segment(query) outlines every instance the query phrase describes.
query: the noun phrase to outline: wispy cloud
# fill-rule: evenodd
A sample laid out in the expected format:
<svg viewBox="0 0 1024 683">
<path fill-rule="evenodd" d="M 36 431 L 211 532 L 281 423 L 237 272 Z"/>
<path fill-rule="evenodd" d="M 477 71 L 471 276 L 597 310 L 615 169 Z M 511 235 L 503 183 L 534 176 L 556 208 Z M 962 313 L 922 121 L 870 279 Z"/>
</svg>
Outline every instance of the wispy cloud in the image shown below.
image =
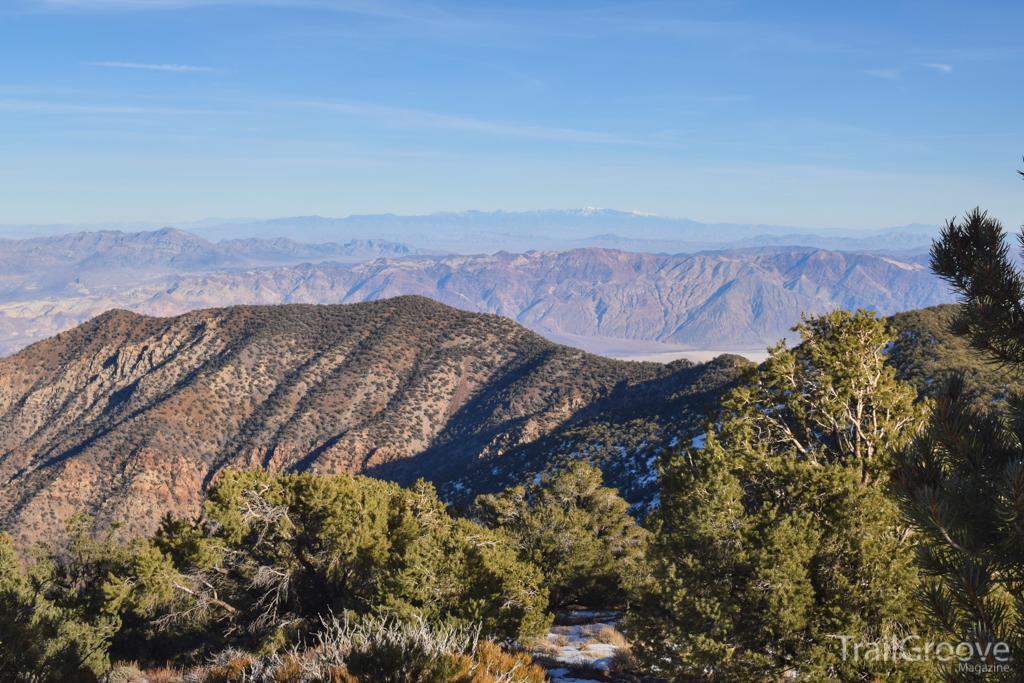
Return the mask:
<svg viewBox="0 0 1024 683">
<path fill-rule="evenodd" d="M 323 110 L 365 117 L 397 127 L 453 130 L 501 136 L 565 142 L 576 142 L 621 145 L 647 145 L 651 143 L 639 139 L 606 133 L 558 127 L 540 126 L 482 120 L 424 111 L 374 105 L 319 101 L 288 102 L 288 105 Z"/>
<path fill-rule="evenodd" d="M 105 61 L 103 62 L 85 62 L 86 65 L 102 67 L 164 71 L 177 72 L 209 72 L 214 70 L 208 67 L 174 64 L 153 64 L 126 62 Z"/>
<path fill-rule="evenodd" d="M 437 14 L 441 13 L 430 6 L 423 12 L 416 12 L 417 8 L 415 3 L 407 5 L 400 2 L 367 0 L 35 0 L 35 3 L 55 8 L 94 10 L 151 10 L 184 9 L 198 7 L 222 5 L 281 7 L 307 7 L 394 18 L 417 18 L 413 14 L 432 13 Z"/>
<path fill-rule="evenodd" d="M 690 94 L 680 96 L 681 100 L 694 102 L 703 105 L 720 106 L 752 101 L 753 97 L 749 95 L 708 95 Z"/>
<path fill-rule="evenodd" d="M 92 9 L 170 9 L 223 4 L 285 5 L 310 4 L 302 1 L 282 0 L 36 0 L 40 4 L 56 7 Z"/>
<path fill-rule="evenodd" d="M 0 110 L 49 114 L 89 114 L 138 115 L 151 115 L 155 114 L 168 115 L 209 113 L 204 111 L 169 108 L 147 107 L 116 105 L 88 105 L 17 99 L 0 99 Z"/>
<path fill-rule="evenodd" d="M 840 43 L 824 41 L 796 27 L 783 27 L 777 24 L 745 21 L 697 21 L 660 17 L 656 19 L 634 19 L 631 15 L 635 12 L 626 6 L 626 13 L 619 11 L 605 17 L 608 21 L 632 31 L 643 33 L 656 33 L 691 39 L 709 39 L 728 40 L 751 47 L 759 45 L 768 49 L 807 54 L 834 54 L 846 52 L 850 49 Z"/>
<path fill-rule="evenodd" d="M 941 63 L 924 63 L 921 65 L 927 67 L 941 71 L 945 73 L 949 73 L 952 71 L 952 67 L 950 65 Z"/>
<path fill-rule="evenodd" d="M 897 80 L 904 69 L 898 68 L 888 68 L 886 69 L 864 70 L 863 73 L 875 77 L 890 80 Z"/>
<path fill-rule="evenodd" d="M 425 3 L 414 0 L 28 0 L 52 10 L 83 11 L 121 11 L 182 10 L 211 6 L 244 6 L 313 9 L 394 21 L 479 32 L 491 23 L 453 13 L 432 3 Z"/>
</svg>

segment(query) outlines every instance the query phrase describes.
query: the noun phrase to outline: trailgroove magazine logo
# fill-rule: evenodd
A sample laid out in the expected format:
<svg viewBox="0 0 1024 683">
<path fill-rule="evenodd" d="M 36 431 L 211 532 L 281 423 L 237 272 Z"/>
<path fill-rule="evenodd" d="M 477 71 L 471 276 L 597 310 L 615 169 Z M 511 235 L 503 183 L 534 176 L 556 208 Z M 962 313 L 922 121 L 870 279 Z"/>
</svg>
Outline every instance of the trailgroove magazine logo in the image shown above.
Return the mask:
<svg viewBox="0 0 1024 683">
<path fill-rule="evenodd" d="M 958 670 L 965 673 L 1009 673 L 1012 660 L 1008 643 L 997 641 L 974 642 L 964 641 L 955 643 L 924 640 L 915 635 L 899 638 L 865 641 L 849 635 L 832 635 L 828 637 L 841 641 L 842 661 L 891 662 L 905 661 L 909 662 L 934 661 L 945 663 L 957 660 Z"/>
</svg>

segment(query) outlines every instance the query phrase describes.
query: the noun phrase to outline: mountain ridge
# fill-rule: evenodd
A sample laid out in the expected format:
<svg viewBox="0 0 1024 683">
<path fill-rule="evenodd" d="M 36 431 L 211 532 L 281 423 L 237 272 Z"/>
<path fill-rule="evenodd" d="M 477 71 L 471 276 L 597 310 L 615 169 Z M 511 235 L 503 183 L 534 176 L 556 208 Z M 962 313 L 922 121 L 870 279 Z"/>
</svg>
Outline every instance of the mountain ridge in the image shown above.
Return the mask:
<svg viewBox="0 0 1024 683">
<path fill-rule="evenodd" d="M 308 244 L 282 237 L 266 240 L 253 238 L 213 243 L 199 235 L 169 227 L 157 230 L 131 233 L 116 231 L 82 232 L 18 240 L 0 239 L 0 268 L 13 273 L 50 275 L 49 270 L 59 268 L 82 274 L 103 270 L 108 277 L 120 273 L 131 273 L 133 277 L 178 274 L 301 263 L 315 259 L 343 262 L 356 262 L 384 256 L 406 256 L 436 253 L 407 245 L 383 240 L 352 240 L 345 244 L 332 243 Z"/>
<path fill-rule="evenodd" d="M 408 484 L 420 476 L 434 482 L 447 502 L 465 505 L 480 493 L 497 491 L 581 458 L 602 467 L 606 483 L 618 489 L 639 515 L 657 499 L 657 461 L 665 450 L 700 437 L 721 396 L 751 364 L 727 353 L 701 365 L 682 360 L 667 364 L 615 361 L 549 342 L 502 316 L 461 311 L 415 295 L 348 305 L 233 306 L 162 319 L 117 309 L 0 360 L 0 530 L 12 532 L 21 548 L 56 538 L 69 516 L 84 511 L 96 517 L 101 527 L 127 520 L 129 533 L 151 533 L 162 514 L 197 515 L 204 490 L 224 468 L 264 467 L 276 471 L 359 472 Z M 1019 388 L 1019 379 L 985 365 L 944 328 L 956 309 L 948 305 L 893 315 L 888 321 L 898 335 L 889 357 L 899 376 L 927 395 L 947 373 L 963 369 L 979 380 L 977 400 L 988 404 Z"/>
<path fill-rule="evenodd" d="M 408 296 L 350 305 L 239 306 L 195 311 L 166 319 L 121 310 L 109 311 L 76 328 L 37 343 L 0 361 L 0 528 L 12 533 L 22 547 L 55 537 L 71 514 L 88 511 L 104 526 L 126 520 L 128 533 L 152 533 L 162 514 L 197 515 L 204 488 L 223 468 L 260 466 L 275 470 L 327 472 L 387 471 L 402 482 L 423 475 L 441 484 L 474 469 L 486 468 L 517 447 L 549 434 L 605 397 L 624 396 L 626 404 L 639 398 L 627 388 L 683 374 L 693 382 L 705 371 L 683 360 L 671 366 L 611 360 L 553 344 L 502 316 L 463 312 L 422 297 Z M 718 373 L 711 385 L 724 386 L 736 373 Z"/>
<path fill-rule="evenodd" d="M 786 237 L 787 243 L 831 249 L 892 250 L 927 250 L 939 226 L 919 224 L 871 229 L 809 228 L 765 224 L 713 223 L 636 211 L 623 211 L 588 207 L 580 209 L 555 209 L 528 211 L 454 211 L 422 215 L 358 214 L 337 218 L 313 215 L 263 219 L 206 220 L 168 224 L 212 240 L 286 237 L 307 243 L 359 239 L 385 239 L 453 253 L 493 253 L 498 250 L 565 249 L 583 246 L 618 248 L 630 243 L 633 250 L 673 253 L 690 253 L 706 249 L 722 249 L 779 244 L 779 237 Z M 21 236 L 115 229 L 135 231 L 160 229 L 161 224 L 133 223 L 105 225 L 0 226 L 0 232 Z"/>
<path fill-rule="evenodd" d="M 247 269 L 233 268 L 183 275 L 168 275 L 130 284 L 131 272 L 112 275 L 113 284 L 86 277 L 53 281 L 50 289 L 18 288 L 24 276 L 0 277 L 0 349 L 14 350 L 37 338 L 61 331 L 108 309 L 123 308 L 154 315 L 175 315 L 190 310 L 236 304 L 349 303 L 416 293 L 465 310 L 501 314 L 543 334 L 660 342 L 682 348 L 732 350 L 762 349 L 785 335 L 802 313 L 820 313 L 833 308 L 872 308 L 884 315 L 950 301 L 946 287 L 925 268 L 925 255 L 906 258 L 879 254 L 834 252 L 809 248 L 766 247 L 675 256 L 647 254 L 594 248 L 485 255 L 419 255 L 380 259 L 351 264 L 326 263 Z M 63 273 L 56 269 L 45 277 L 56 278 Z"/>
<path fill-rule="evenodd" d="M 926 250 L 939 227 L 915 223 L 901 227 L 860 230 L 834 228 L 814 229 L 760 224 L 704 223 L 685 218 L 590 207 L 582 209 L 522 211 L 481 211 L 439 212 L 427 215 L 365 214 L 339 218 L 303 216 L 198 227 L 194 232 L 212 237 L 228 238 L 246 235 L 269 237 L 287 233 L 307 241 L 325 240 L 337 235 L 384 238 L 460 253 L 565 249 L 583 246 L 614 247 L 623 240 L 646 244 L 641 250 L 674 253 L 690 253 L 706 249 L 725 249 L 774 243 L 777 237 L 788 236 L 795 244 L 833 249 L 844 247 L 877 250 Z"/>
</svg>

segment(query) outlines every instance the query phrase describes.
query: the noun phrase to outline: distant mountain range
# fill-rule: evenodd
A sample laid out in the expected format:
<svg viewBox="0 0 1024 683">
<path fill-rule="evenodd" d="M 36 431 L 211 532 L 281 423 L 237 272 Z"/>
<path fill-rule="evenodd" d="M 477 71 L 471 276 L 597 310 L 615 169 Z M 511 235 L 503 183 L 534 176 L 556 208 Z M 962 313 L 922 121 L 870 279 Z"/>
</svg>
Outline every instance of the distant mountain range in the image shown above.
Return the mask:
<svg viewBox="0 0 1024 683">
<path fill-rule="evenodd" d="M 235 219 L 228 221 L 213 219 L 171 225 L 214 241 L 251 238 L 272 239 L 283 237 L 306 243 L 332 242 L 341 243 L 356 239 L 379 239 L 410 244 L 422 248 L 465 254 L 595 247 L 668 254 L 689 253 L 711 249 L 728 249 L 769 246 L 807 246 L 831 250 L 900 251 L 927 249 L 938 230 L 938 226 L 916 224 L 875 230 L 815 229 L 753 224 L 708 224 L 686 219 L 604 209 L 590 209 L 517 212 L 497 211 L 491 212 L 471 211 L 442 213 L 420 216 L 400 216 L 391 214 L 357 215 L 341 218 L 306 216 L 264 220 Z M 121 225 L 76 226 L 64 225 L 0 226 L 0 235 L 23 236 L 117 229 L 128 232 L 150 231 L 164 226 L 134 223 Z"/>
<path fill-rule="evenodd" d="M 106 310 L 121 308 L 154 315 L 175 315 L 189 310 L 235 304 L 350 303 L 416 293 L 465 310 L 501 314 L 551 338 L 591 348 L 587 340 L 673 345 L 666 348 L 761 350 L 786 334 L 802 312 L 817 313 L 837 307 L 868 307 L 887 314 L 949 301 L 945 287 L 926 269 L 924 253 L 835 252 L 806 247 L 771 247 L 667 256 L 595 248 L 467 256 L 426 254 L 420 249 L 392 241 L 356 241 L 312 245 L 281 238 L 212 242 L 172 228 L 148 233 L 84 233 L 4 243 L 0 256 L 0 351 L 10 353 L 33 341 L 77 325 Z"/>
<path fill-rule="evenodd" d="M 584 348 L 759 350 L 785 336 L 801 314 L 867 306 L 884 315 L 950 301 L 948 290 L 927 269 L 928 226 L 855 234 L 842 231 L 799 232 L 768 226 L 703 226 L 689 221 L 597 210 L 519 214 L 440 214 L 430 217 L 353 217 L 339 221 L 318 218 L 195 226 L 196 234 L 172 228 L 138 232 L 99 231 L 0 241 L 0 354 L 18 353 L 0 360 L 0 529 L 14 532 L 21 546 L 53 538 L 71 513 L 87 511 L 104 523 L 127 519 L 132 532 L 149 532 L 163 513 L 196 514 L 204 487 L 225 467 L 265 466 L 273 469 L 362 472 L 407 483 L 423 475 L 436 483 L 448 501 L 463 502 L 580 456 L 601 464 L 607 481 L 641 509 L 653 500 L 657 454 L 698 432 L 721 392 L 735 381 L 746 361 L 730 354 L 702 365 L 621 362 L 554 344 L 534 332 Z M 946 366 L 933 360 L 936 335 L 921 322 L 935 316 L 904 316 L 902 373 L 924 387 Z M 515 242 L 561 246 L 525 252 L 450 253 Z"/>
<path fill-rule="evenodd" d="M 366 238 L 375 237 L 462 254 L 597 247 L 656 253 L 691 253 L 704 250 L 770 246 L 807 246 L 836 250 L 906 251 L 927 249 L 938 230 L 937 226 L 915 225 L 877 230 L 806 229 L 782 226 L 734 224 L 706 224 L 683 218 L 672 218 L 643 213 L 588 208 L 577 210 L 554 210 L 523 212 L 491 212 L 471 211 L 433 214 L 424 216 L 368 215 L 333 218 L 310 216 L 248 222 L 236 222 L 192 228 L 194 232 L 211 240 L 244 237 L 268 238 L 281 235 L 308 242 L 336 240 L 341 236 Z"/>
<path fill-rule="evenodd" d="M 330 242 L 314 244 L 303 243 L 286 238 L 224 240 L 216 244 L 196 235 L 172 228 L 164 228 L 156 231 L 129 233 L 117 231 L 83 232 L 18 240 L 0 239 L 0 274 L 7 290 L 25 286 L 21 277 L 28 277 L 30 285 L 39 288 L 53 278 L 71 272 L 78 274 L 107 274 L 112 277 L 126 276 L 131 279 L 148 276 L 291 264 L 326 260 L 345 263 L 352 263 L 376 258 L 445 253 L 418 248 L 385 240 L 352 240 L 343 244 Z"/>
</svg>

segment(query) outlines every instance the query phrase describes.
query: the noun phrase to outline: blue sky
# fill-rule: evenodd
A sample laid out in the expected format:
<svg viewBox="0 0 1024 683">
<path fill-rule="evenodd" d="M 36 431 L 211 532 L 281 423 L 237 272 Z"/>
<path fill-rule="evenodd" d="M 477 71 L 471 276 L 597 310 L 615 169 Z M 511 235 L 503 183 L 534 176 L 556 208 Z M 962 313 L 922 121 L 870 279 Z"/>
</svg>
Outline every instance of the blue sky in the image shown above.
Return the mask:
<svg viewBox="0 0 1024 683">
<path fill-rule="evenodd" d="M 1024 221 L 1024 185 L 1014 171 L 1024 166 L 1024 2 L 518 2 L 350 2 L 343 0 L 1 0 L 0 5 L 0 223 L 197 220 L 206 217 L 424 213 L 446 210 L 521 210 L 591 206 L 650 212 L 710 222 L 758 222 L 810 227 L 875 228 L 916 222 L 937 223 L 979 204 L 1014 228 Z"/>
</svg>

